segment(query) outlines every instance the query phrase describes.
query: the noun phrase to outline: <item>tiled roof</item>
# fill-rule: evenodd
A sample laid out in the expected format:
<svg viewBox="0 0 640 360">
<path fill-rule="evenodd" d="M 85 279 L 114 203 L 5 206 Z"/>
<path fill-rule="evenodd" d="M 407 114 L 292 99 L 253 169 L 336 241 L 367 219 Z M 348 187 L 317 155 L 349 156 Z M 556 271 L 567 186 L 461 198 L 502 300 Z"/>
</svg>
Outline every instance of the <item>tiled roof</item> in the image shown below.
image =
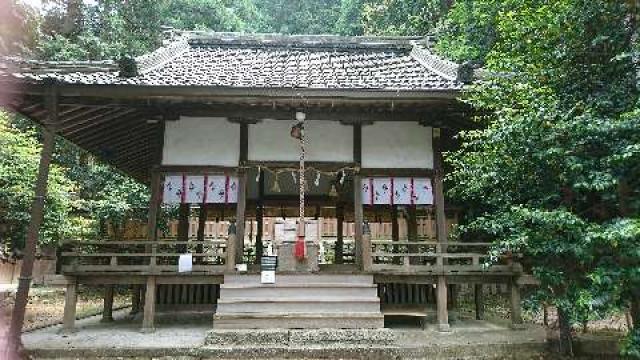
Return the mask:
<svg viewBox="0 0 640 360">
<path fill-rule="evenodd" d="M 121 76 L 114 62 L 54 63 L 44 63 L 17 61 L 13 60 L 7 71 L 17 78 L 37 82 L 52 78 L 67 84 L 124 84 L 158 86 L 215 86 L 233 88 L 317 89 L 426 91 L 457 90 L 463 85 L 458 76 L 459 65 L 433 55 L 419 38 L 340 37 L 327 36 L 244 35 L 219 33 L 201 34 L 190 33 L 173 40 L 152 53 L 136 58 L 137 75 L 129 77 Z"/>
</svg>

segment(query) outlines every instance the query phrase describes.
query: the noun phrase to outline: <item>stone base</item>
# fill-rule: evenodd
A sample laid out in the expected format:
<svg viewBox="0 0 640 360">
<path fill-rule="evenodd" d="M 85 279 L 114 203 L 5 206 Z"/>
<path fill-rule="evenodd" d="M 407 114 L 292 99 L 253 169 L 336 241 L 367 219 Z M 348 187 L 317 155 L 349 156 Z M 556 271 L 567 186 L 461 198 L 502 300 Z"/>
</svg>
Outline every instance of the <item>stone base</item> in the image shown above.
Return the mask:
<svg viewBox="0 0 640 360">
<path fill-rule="evenodd" d="M 307 273 L 319 271 L 318 256 L 319 247 L 315 243 L 307 242 L 306 245 L 307 255 L 305 259 L 301 261 L 294 256 L 294 252 L 295 242 L 284 242 L 278 246 L 278 263 L 277 272 L 305 272 Z"/>
<path fill-rule="evenodd" d="M 270 346 L 288 346 L 293 347 L 314 345 L 319 346 L 352 345 L 392 345 L 397 341 L 392 329 L 312 329 L 308 330 L 294 329 L 253 329 L 249 330 L 233 329 L 215 329 L 208 332 L 205 339 L 205 345 L 223 346 L 234 346 L 238 345 L 245 346 L 251 345 Z"/>
</svg>

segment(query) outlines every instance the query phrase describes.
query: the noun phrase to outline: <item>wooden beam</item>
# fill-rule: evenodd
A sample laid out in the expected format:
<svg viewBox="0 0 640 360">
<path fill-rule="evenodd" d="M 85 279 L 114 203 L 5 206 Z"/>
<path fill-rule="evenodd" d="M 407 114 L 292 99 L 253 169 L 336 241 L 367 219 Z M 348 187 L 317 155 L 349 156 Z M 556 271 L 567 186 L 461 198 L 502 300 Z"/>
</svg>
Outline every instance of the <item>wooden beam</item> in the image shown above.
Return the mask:
<svg viewBox="0 0 640 360">
<path fill-rule="evenodd" d="M 91 116 L 97 113 L 103 113 L 109 108 L 102 107 L 95 107 L 89 108 L 83 107 L 81 111 L 75 112 L 67 116 L 61 117 L 61 123 L 64 127 L 64 125 L 72 124 L 76 121 L 84 118 L 88 116 Z"/>
<path fill-rule="evenodd" d="M 58 113 L 59 109 L 58 98 L 58 90 L 56 85 L 51 85 L 47 90 L 45 101 L 48 112 L 46 124 L 42 129 L 43 137 L 43 143 L 33 199 L 31 207 L 31 218 L 28 226 L 17 292 L 9 331 L 10 343 L 18 347 L 21 345 L 20 337 L 23 327 L 26 308 L 32 277 L 33 269 L 40 229 L 43 219 L 45 198 L 47 194 L 48 178 L 52 156 L 55 145 L 55 133 L 58 122 Z"/>
<path fill-rule="evenodd" d="M 77 133 L 81 132 L 85 130 L 102 124 L 106 124 L 112 122 L 113 120 L 121 118 L 126 116 L 131 118 L 136 111 L 137 110 L 129 109 L 119 110 L 91 117 L 65 127 L 62 130 L 66 136 L 70 136 Z"/>
<path fill-rule="evenodd" d="M 144 127 L 144 125 L 151 126 L 151 124 L 147 124 L 139 119 L 134 115 L 130 115 L 118 119 L 112 123 L 102 124 L 86 130 L 70 139 L 73 142 L 79 145 L 81 144 L 85 144 L 101 140 L 106 141 L 128 134 L 132 134 L 137 130 Z"/>
</svg>

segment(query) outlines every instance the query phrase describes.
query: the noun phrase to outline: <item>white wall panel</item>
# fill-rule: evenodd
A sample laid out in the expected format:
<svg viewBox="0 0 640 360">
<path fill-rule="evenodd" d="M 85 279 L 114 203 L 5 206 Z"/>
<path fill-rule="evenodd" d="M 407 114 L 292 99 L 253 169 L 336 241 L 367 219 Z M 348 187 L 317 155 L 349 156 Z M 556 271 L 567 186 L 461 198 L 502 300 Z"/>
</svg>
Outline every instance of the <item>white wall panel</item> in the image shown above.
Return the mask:
<svg viewBox="0 0 640 360">
<path fill-rule="evenodd" d="M 341 124 L 335 121 L 313 120 L 305 121 L 306 161 L 353 162 L 353 127 Z M 255 161 L 299 161 L 299 142 L 290 136 L 290 128 L 294 121 L 278 120 L 263 120 L 261 123 L 249 125 L 249 144 L 248 159 Z"/>
<path fill-rule="evenodd" d="M 162 165 L 204 165 L 237 166 L 239 159 L 239 144 L 240 128 L 239 124 L 230 123 L 224 118 L 181 117 L 180 121 L 166 121 Z"/>
<path fill-rule="evenodd" d="M 432 128 L 419 125 L 415 122 L 375 122 L 373 125 L 362 126 L 362 167 L 367 168 L 433 168 Z"/>
</svg>

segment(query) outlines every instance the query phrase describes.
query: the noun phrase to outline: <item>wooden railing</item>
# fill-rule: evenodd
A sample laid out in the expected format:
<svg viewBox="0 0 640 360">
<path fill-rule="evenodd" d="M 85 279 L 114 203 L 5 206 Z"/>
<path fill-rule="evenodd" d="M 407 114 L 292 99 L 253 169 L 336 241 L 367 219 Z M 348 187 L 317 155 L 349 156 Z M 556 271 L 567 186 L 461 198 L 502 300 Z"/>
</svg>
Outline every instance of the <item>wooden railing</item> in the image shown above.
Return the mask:
<svg viewBox="0 0 640 360">
<path fill-rule="evenodd" d="M 504 257 L 500 258 L 497 263 L 487 266 L 488 251 L 491 245 L 490 243 L 471 243 L 457 242 L 439 243 L 435 241 L 407 241 L 371 240 L 371 260 L 368 264 L 371 272 L 443 274 L 485 274 L 489 273 L 497 275 L 503 274 L 510 275 L 520 271 L 520 266 L 510 258 Z"/>
<path fill-rule="evenodd" d="M 192 273 L 207 274 L 224 272 L 226 260 L 226 240 L 184 241 L 163 240 L 155 241 L 139 240 L 135 241 L 80 241 L 66 242 L 62 254 L 62 273 L 134 273 L 145 274 L 178 273 L 178 260 L 181 254 L 191 253 L 193 257 Z"/>
</svg>

